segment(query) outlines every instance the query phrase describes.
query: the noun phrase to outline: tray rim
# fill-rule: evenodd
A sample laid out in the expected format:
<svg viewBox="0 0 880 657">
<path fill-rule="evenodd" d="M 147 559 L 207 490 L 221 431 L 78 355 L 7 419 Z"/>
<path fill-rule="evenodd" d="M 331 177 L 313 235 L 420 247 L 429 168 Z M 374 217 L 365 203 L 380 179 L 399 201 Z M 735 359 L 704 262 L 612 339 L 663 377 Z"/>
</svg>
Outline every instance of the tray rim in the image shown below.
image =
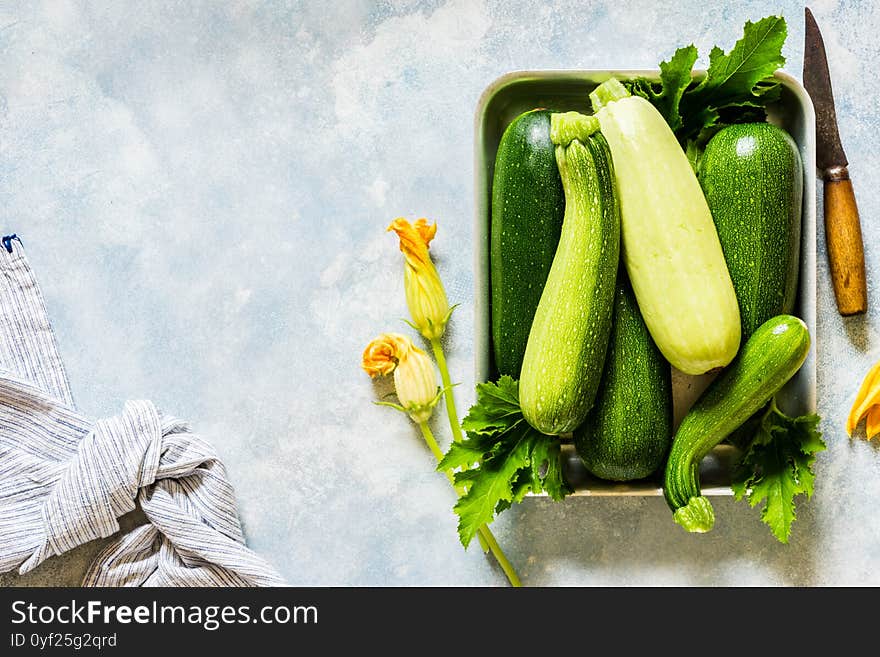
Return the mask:
<svg viewBox="0 0 880 657">
<path fill-rule="evenodd" d="M 484 219 L 489 208 L 484 144 L 483 123 L 487 107 L 497 93 L 512 83 L 533 81 L 538 82 L 553 81 L 602 80 L 613 76 L 622 79 L 641 77 L 659 79 L 660 69 L 603 69 L 559 68 L 555 69 L 523 69 L 506 72 L 488 84 L 479 96 L 474 113 L 474 217 L 473 225 L 474 309 L 474 373 L 476 382 L 487 381 L 490 370 L 489 335 L 488 263 L 485 255 L 488 250 L 488 223 Z M 797 374 L 800 401 L 804 412 L 816 412 L 816 253 L 817 247 L 816 204 L 816 176 L 815 111 L 809 94 L 798 79 L 781 68 L 773 75 L 796 97 L 804 124 L 805 140 L 797 143 L 801 152 L 803 172 L 803 193 L 799 281 L 800 317 L 807 324 L 812 339 L 807 359 Z M 573 495 L 604 496 L 663 496 L 662 487 L 650 481 L 619 483 L 596 480 L 590 485 L 577 486 Z M 729 485 L 708 485 L 700 491 L 707 496 L 731 496 L 732 491 Z M 696 69 L 691 76 L 697 78 L 705 74 L 705 70 Z"/>
</svg>

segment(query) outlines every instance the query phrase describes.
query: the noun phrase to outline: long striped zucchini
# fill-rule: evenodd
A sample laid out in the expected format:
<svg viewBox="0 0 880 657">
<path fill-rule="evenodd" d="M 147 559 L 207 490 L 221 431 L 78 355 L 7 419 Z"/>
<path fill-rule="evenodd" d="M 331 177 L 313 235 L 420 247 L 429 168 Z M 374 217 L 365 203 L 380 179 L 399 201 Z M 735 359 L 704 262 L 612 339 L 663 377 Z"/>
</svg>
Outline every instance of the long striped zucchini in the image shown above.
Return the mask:
<svg viewBox="0 0 880 657">
<path fill-rule="evenodd" d="M 572 431 L 583 422 L 594 402 L 601 375 L 609 337 L 613 296 L 619 256 L 620 222 L 611 154 L 595 118 L 572 112 L 552 115 L 551 137 L 556 147 L 556 159 L 565 192 L 565 211 L 561 236 L 544 289 L 533 320 L 527 343 L 519 385 L 520 403 L 524 417 L 534 428 L 546 434 L 556 435 Z"/>
</svg>

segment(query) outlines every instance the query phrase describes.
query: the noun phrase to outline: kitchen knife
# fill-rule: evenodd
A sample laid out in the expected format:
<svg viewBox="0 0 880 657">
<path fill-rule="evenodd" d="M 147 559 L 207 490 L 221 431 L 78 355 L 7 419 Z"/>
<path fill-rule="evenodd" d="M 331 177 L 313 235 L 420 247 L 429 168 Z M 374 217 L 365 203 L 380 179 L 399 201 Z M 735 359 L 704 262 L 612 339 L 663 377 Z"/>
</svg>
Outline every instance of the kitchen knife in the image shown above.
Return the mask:
<svg viewBox="0 0 880 657">
<path fill-rule="evenodd" d="M 824 43 L 817 24 L 809 8 L 805 8 L 805 39 L 803 79 L 805 87 L 813 101 L 816 117 L 817 166 L 824 183 L 824 212 L 826 243 L 833 286 L 839 313 L 845 316 L 865 313 L 867 309 L 867 291 L 863 243 L 858 210 L 847 166 L 848 162 L 840 140 Z"/>
</svg>

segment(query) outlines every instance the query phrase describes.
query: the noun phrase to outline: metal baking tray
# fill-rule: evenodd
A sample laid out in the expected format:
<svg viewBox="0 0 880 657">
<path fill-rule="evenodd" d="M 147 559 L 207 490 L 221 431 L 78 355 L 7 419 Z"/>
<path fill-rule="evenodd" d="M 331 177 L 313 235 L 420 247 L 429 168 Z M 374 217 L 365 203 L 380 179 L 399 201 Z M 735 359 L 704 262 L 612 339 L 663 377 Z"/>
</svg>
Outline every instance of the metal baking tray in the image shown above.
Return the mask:
<svg viewBox="0 0 880 657">
<path fill-rule="evenodd" d="M 522 112 L 536 107 L 590 112 L 588 95 L 598 84 L 612 76 L 624 79 L 639 77 L 659 79 L 658 70 L 536 70 L 511 72 L 492 82 L 479 97 L 475 115 L 475 220 L 474 224 L 475 310 L 475 381 L 485 381 L 495 379 L 491 350 L 489 280 L 489 234 L 491 187 L 496 149 L 504 130 L 511 121 Z M 805 321 L 813 339 L 808 357 L 800 370 L 777 396 L 782 411 L 798 415 L 816 411 L 816 252 L 815 117 L 810 97 L 798 80 L 784 72 L 776 72 L 782 87 L 781 99 L 768 112 L 768 120 L 787 130 L 799 148 L 804 170 L 801 258 L 797 302 L 793 313 Z M 586 471 L 568 439 L 562 437 L 566 476 L 578 495 L 663 495 L 659 473 L 652 478 L 624 483 L 606 481 L 593 477 Z M 730 495 L 731 468 L 736 458 L 736 449 L 722 443 L 702 461 L 700 468 L 701 490 L 705 496 Z M 673 370 L 674 426 L 678 424 L 685 413 L 711 380 L 709 375 L 695 377 Z"/>
</svg>

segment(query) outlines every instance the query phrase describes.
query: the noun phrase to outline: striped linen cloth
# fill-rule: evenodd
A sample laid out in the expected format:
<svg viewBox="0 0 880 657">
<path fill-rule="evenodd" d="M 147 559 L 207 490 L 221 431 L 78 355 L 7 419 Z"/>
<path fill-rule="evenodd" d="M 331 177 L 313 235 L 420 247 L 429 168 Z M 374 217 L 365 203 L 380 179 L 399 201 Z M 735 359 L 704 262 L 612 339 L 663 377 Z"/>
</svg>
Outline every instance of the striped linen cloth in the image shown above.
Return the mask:
<svg viewBox="0 0 880 657">
<path fill-rule="evenodd" d="M 140 506 L 148 522 L 113 540 L 96 559 L 85 576 L 83 586 L 281 586 L 284 580 L 267 562 L 246 547 L 231 486 L 223 466 L 212 446 L 177 419 L 162 415 L 150 401 L 128 401 L 119 416 L 92 422 L 76 410 L 41 293 L 18 238 L 4 237 L 0 251 L 0 573 L 17 568 L 24 574 L 52 557 L 89 541 L 118 533 L 118 518 Z"/>
</svg>

